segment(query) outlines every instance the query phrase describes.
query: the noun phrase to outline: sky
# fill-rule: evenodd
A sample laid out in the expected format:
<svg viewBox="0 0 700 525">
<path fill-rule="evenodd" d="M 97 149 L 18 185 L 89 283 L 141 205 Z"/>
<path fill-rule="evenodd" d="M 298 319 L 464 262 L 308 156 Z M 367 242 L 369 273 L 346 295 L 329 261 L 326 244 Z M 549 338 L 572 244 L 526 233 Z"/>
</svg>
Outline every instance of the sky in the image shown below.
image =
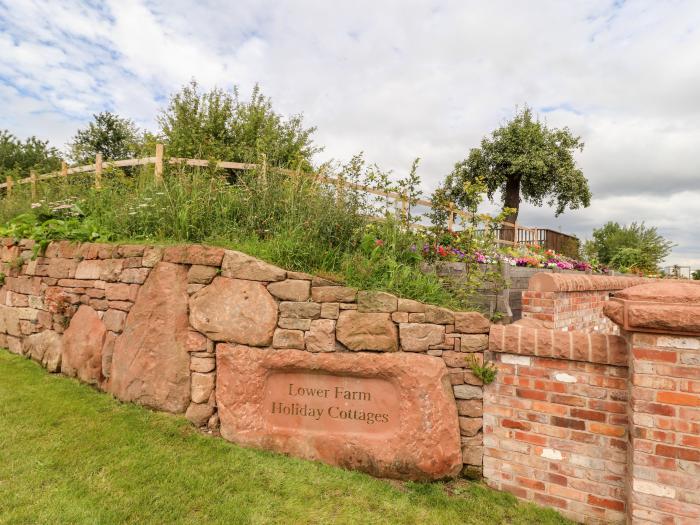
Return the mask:
<svg viewBox="0 0 700 525">
<path fill-rule="evenodd" d="M 194 77 L 204 88 L 238 86 L 244 97 L 258 82 L 277 110 L 285 114 L 304 113 L 305 124 L 317 126 L 316 142 L 326 147 L 316 160 L 345 159 L 362 150 L 367 159 L 403 177 L 418 156 L 424 191 L 430 192 L 473 147 L 526 103 L 552 127 L 567 126 L 586 143 L 576 160 L 588 179 L 594 196 L 590 207 L 556 216 L 550 207 L 522 206 L 519 221 L 526 225 L 556 229 L 585 238 L 606 221 L 645 221 L 677 244 L 667 262 L 700 268 L 700 237 L 697 233 L 700 204 L 700 1 L 662 0 L 396 1 L 172 0 L 56 1 L 0 0 L 0 125 L 22 138 L 35 134 L 60 148 L 99 111 L 111 111 L 134 120 L 141 128 L 156 130 L 155 118 L 171 94 Z"/>
</svg>

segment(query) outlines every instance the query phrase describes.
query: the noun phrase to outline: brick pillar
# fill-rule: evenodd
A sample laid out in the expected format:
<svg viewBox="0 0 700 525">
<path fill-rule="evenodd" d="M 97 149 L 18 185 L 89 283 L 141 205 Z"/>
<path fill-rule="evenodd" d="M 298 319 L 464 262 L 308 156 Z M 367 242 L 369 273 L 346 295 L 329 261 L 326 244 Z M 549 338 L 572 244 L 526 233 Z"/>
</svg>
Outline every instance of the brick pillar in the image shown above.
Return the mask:
<svg viewBox="0 0 700 525">
<path fill-rule="evenodd" d="M 618 293 L 605 307 L 606 314 L 620 326 L 629 346 L 629 393 L 628 410 L 630 425 L 627 495 L 628 520 L 635 524 L 659 523 L 666 524 L 700 524 L 700 285 L 691 283 L 658 282 L 628 288 Z"/>
</svg>

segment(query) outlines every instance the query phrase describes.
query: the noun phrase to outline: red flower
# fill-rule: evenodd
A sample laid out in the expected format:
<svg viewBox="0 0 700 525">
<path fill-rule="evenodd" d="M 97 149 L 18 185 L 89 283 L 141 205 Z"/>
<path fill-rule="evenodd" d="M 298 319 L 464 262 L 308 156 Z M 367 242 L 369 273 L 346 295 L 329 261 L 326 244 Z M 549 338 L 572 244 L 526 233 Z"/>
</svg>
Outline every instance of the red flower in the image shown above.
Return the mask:
<svg viewBox="0 0 700 525">
<path fill-rule="evenodd" d="M 376 239 L 375 241 L 375 245 L 378 246 L 382 246 L 384 245 L 384 241 L 380 239 Z"/>
<path fill-rule="evenodd" d="M 438 246 L 438 250 L 437 250 L 439 255 L 444 257 L 447 256 L 447 253 L 443 246 Z"/>
</svg>

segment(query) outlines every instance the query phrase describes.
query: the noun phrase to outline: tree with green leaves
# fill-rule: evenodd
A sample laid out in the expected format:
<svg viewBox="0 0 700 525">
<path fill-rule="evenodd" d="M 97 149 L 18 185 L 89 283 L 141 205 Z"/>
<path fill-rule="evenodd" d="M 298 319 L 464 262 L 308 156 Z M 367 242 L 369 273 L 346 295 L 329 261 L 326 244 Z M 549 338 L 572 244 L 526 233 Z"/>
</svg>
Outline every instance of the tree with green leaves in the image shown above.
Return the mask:
<svg viewBox="0 0 700 525">
<path fill-rule="evenodd" d="M 540 207 L 544 202 L 556 207 L 556 215 L 563 213 L 566 208 L 574 209 L 590 206 L 591 195 L 586 178 L 575 163 L 574 152 L 583 150 L 583 142 L 566 127 L 562 129 L 551 128 L 534 116 L 528 106 L 516 113 L 514 118 L 497 129 L 489 136 L 482 139 L 480 147 L 471 149 L 467 158 L 457 164 L 444 183 L 451 200 L 460 206 L 465 207 L 464 183 L 482 180 L 486 185 L 488 198 L 492 200 L 497 190 L 501 193 L 504 208 L 510 209 L 504 220 L 512 223 L 516 222 L 521 201 L 524 200 Z"/>
<path fill-rule="evenodd" d="M 170 102 L 157 119 L 166 142 L 168 155 L 177 157 L 202 158 L 256 163 L 264 160 L 272 166 L 310 169 L 313 155 L 321 150 L 311 141 L 315 128 L 304 128 L 302 115 L 283 116 L 274 110 L 270 99 L 264 96 L 256 84 L 249 101 L 240 101 L 237 88 L 227 91 L 217 88 L 202 93 L 197 83 L 192 81 L 171 97 Z"/>
<path fill-rule="evenodd" d="M 135 157 L 139 150 L 139 145 L 141 141 L 139 130 L 131 120 L 109 112 L 103 112 L 93 115 L 93 120 L 84 128 L 78 130 L 68 145 L 70 149 L 70 159 L 77 164 L 87 164 L 93 162 L 97 153 L 102 154 L 104 160 L 117 160 Z"/>
<path fill-rule="evenodd" d="M 43 141 L 32 135 L 23 142 L 7 130 L 0 130 L 0 175 L 4 179 L 7 175 L 16 178 L 23 178 L 29 175 L 30 170 L 35 170 L 39 173 L 43 173 L 58 170 L 61 165 L 61 158 L 57 149 L 48 145 L 48 141 Z"/>
<path fill-rule="evenodd" d="M 699 269 L 692 272 L 691 276 L 693 280 L 699 280 L 700 282 L 700 269 Z"/>
<path fill-rule="evenodd" d="M 601 227 L 593 231 L 593 240 L 588 242 L 585 249 L 587 253 L 595 256 L 601 264 L 605 264 L 622 271 L 633 271 L 656 272 L 660 264 L 670 253 L 674 244 L 658 233 L 656 227 L 648 227 L 643 223 L 632 222 L 629 226 L 610 221 Z"/>
</svg>

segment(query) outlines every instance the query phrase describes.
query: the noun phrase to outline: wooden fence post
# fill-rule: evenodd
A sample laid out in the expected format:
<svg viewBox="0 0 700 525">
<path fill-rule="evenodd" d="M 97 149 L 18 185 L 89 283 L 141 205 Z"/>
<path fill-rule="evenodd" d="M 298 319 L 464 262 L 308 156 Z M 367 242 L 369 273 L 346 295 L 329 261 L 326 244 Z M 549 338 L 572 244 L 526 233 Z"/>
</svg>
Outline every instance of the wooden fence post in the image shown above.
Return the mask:
<svg viewBox="0 0 700 525">
<path fill-rule="evenodd" d="M 30 170 L 30 176 L 31 194 L 31 198 L 32 202 L 35 202 L 37 198 L 37 175 L 35 170 Z"/>
<path fill-rule="evenodd" d="M 9 197 L 12 195 L 13 185 L 13 180 L 10 176 L 6 176 L 6 185 L 7 183 L 6 192 L 6 196 Z"/>
<path fill-rule="evenodd" d="M 408 200 L 405 195 L 401 195 L 402 220 L 406 222 L 407 229 L 410 228 L 410 223 L 408 213 Z"/>
<path fill-rule="evenodd" d="M 267 188 L 267 163 L 266 154 L 262 154 L 262 165 L 261 176 L 263 187 Z"/>
<path fill-rule="evenodd" d="M 155 163 L 155 168 L 154 172 L 156 184 L 162 183 L 163 179 L 163 167 L 164 145 L 159 143 L 156 144 Z"/>
<path fill-rule="evenodd" d="M 95 160 L 95 189 L 100 190 L 102 186 L 101 182 L 102 176 L 102 154 L 97 152 Z"/>
<path fill-rule="evenodd" d="M 61 175 L 64 181 L 67 181 L 68 173 L 68 167 L 66 162 L 64 161 L 62 161 L 61 166 Z"/>
</svg>

